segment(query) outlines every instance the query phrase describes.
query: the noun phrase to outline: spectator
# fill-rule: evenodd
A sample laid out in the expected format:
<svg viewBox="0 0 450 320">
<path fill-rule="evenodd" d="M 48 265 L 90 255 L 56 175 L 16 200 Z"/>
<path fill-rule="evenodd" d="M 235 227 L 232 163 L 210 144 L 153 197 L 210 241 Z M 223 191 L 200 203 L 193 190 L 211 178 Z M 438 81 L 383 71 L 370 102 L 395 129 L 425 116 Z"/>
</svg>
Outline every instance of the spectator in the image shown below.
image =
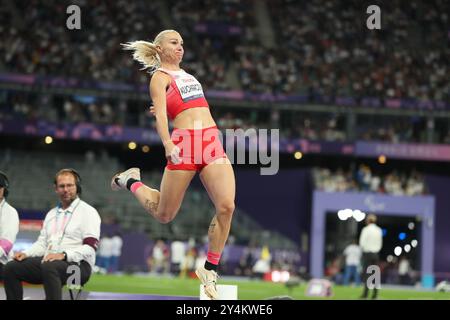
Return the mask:
<svg viewBox="0 0 450 320">
<path fill-rule="evenodd" d="M 185 257 L 185 255 L 186 247 L 184 242 L 176 240 L 171 243 L 171 273 L 176 274 L 174 275 L 179 275 L 179 274 L 181 270 L 181 266 Z"/>
<path fill-rule="evenodd" d="M 411 283 L 411 279 L 410 275 L 411 269 L 409 260 L 404 256 L 403 255 L 400 259 L 398 267 L 398 273 L 400 280 L 400 284 L 403 285 L 410 285 Z"/>
<path fill-rule="evenodd" d="M 253 266 L 252 271 L 252 276 L 262 279 L 266 273 L 270 272 L 271 268 L 271 255 L 268 246 L 264 246 L 262 247 L 260 256 Z"/>
<path fill-rule="evenodd" d="M 108 235 L 105 235 L 100 239 L 98 256 L 99 258 L 98 265 L 105 273 L 109 273 L 111 270 L 111 261 L 113 246 L 113 242 L 112 238 Z"/>
<path fill-rule="evenodd" d="M 122 251 L 123 242 L 122 238 L 118 232 L 117 231 L 111 239 L 112 244 L 111 255 L 110 271 L 113 273 L 117 272 L 119 269 L 119 261 Z"/>
<path fill-rule="evenodd" d="M 100 233 L 100 217 L 96 209 L 80 199 L 81 189 L 81 179 L 78 173 L 72 169 L 63 169 L 56 173 L 54 183 L 56 192 L 61 203 L 47 213 L 39 238 L 31 247 L 23 252 L 17 252 L 14 256 L 14 261 L 10 261 L 4 268 L 4 283 L 7 300 L 19 300 L 23 299 L 22 281 L 37 284 L 43 284 L 47 300 L 62 300 L 62 288 L 73 272 L 67 272 L 69 266 L 78 266 L 80 276 L 77 285 L 83 285 L 88 281 L 95 263 L 95 253 L 97 249 Z"/>
<path fill-rule="evenodd" d="M 7 201 L 7 197 L 9 192 L 9 181 L 5 173 L 0 171 L 0 281 L 4 280 L 3 279 L 3 269 L 5 264 L 12 259 L 13 254 L 12 250 L 17 234 L 19 230 L 19 217 L 16 209 L 10 205 Z"/>
<path fill-rule="evenodd" d="M 358 245 L 355 239 L 351 244 L 346 247 L 344 251 L 345 261 L 344 285 L 348 285 L 353 279 L 355 285 L 358 286 L 360 285 L 360 265 L 362 253 L 361 249 Z"/>
<path fill-rule="evenodd" d="M 149 272 L 168 274 L 170 269 L 169 261 L 170 255 L 169 249 L 163 240 L 159 238 L 156 242 L 153 248 L 151 257 L 149 263 Z"/>
<path fill-rule="evenodd" d="M 379 253 L 382 247 L 382 230 L 376 225 L 377 217 L 373 214 L 369 214 L 366 219 L 366 226 L 362 229 L 359 240 L 359 246 L 361 247 L 362 251 L 363 271 L 362 269 L 363 277 L 363 283 L 364 289 L 361 298 L 365 300 L 368 296 L 369 284 L 367 283 L 368 277 L 368 268 L 371 266 L 377 266 L 379 262 Z M 372 299 L 377 299 L 378 295 L 379 285 L 381 283 L 374 283 Z M 375 278 L 375 281 L 381 279 L 381 277 L 378 279 Z"/>
</svg>

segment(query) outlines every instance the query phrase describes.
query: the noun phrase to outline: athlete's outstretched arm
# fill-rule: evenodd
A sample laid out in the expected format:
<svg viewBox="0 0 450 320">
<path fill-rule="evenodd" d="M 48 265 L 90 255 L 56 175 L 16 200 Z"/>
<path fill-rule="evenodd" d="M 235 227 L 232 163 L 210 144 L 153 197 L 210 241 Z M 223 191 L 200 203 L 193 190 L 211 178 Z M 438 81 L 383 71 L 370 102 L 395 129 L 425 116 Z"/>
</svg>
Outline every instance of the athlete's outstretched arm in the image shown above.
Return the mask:
<svg viewBox="0 0 450 320">
<path fill-rule="evenodd" d="M 166 158 L 171 160 L 174 164 L 180 162 L 179 153 L 180 151 L 171 140 L 169 131 L 167 114 L 166 107 L 166 89 L 169 84 L 171 80 L 169 76 L 165 74 L 160 72 L 156 72 L 153 76 L 150 83 L 150 93 L 154 106 L 153 105 L 154 114 L 156 118 L 156 128 L 165 148 L 165 154 Z"/>
<path fill-rule="evenodd" d="M 156 128 L 159 135 L 163 143 L 170 140 L 170 136 L 166 108 L 166 88 L 170 83 L 170 78 L 166 75 L 160 72 L 156 72 L 152 77 L 150 83 L 149 90 L 150 88 L 150 94 L 153 104 L 154 111 L 154 115 L 156 118 Z"/>
</svg>

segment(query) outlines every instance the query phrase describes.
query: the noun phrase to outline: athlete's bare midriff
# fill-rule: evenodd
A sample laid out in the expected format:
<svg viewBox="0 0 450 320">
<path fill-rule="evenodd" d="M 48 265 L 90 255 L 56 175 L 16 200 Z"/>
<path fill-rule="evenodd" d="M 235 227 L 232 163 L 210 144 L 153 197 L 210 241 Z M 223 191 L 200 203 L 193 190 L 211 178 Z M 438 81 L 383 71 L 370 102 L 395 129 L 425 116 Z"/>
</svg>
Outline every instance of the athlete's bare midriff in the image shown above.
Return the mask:
<svg viewBox="0 0 450 320">
<path fill-rule="evenodd" d="M 210 112 L 209 108 L 205 107 L 198 107 L 194 108 L 190 108 L 183 111 L 179 113 L 173 121 L 174 128 L 185 129 L 199 129 L 211 127 L 216 125 L 216 124 Z"/>
</svg>

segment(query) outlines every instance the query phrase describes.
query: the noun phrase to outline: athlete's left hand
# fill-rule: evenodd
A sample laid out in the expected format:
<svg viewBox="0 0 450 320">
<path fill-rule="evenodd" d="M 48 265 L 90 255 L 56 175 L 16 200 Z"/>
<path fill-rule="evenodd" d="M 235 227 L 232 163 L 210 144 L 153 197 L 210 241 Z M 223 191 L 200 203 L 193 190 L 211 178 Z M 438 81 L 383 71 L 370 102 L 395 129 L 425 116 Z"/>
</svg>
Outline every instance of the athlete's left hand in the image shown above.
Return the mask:
<svg viewBox="0 0 450 320">
<path fill-rule="evenodd" d="M 167 147 L 166 148 L 166 157 L 168 157 L 173 164 L 180 164 L 182 161 L 180 155 L 180 148 L 177 146 L 173 144 Z"/>
</svg>

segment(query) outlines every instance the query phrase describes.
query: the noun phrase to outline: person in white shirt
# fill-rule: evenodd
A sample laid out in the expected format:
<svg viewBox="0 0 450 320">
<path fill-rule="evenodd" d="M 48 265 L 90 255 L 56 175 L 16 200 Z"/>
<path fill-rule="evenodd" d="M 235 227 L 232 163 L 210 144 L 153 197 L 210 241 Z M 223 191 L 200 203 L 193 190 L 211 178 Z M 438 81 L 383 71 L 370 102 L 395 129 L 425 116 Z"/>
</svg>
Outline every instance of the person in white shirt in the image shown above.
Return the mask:
<svg viewBox="0 0 450 320">
<path fill-rule="evenodd" d="M 119 259 L 121 255 L 123 243 L 123 241 L 118 232 L 116 232 L 114 236 L 112 238 L 112 246 L 110 262 L 110 271 L 113 273 L 118 271 L 119 267 Z"/>
<path fill-rule="evenodd" d="M 110 271 L 111 264 L 111 260 L 113 249 L 113 240 L 108 234 L 100 238 L 98 249 L 98 260 L 97 265 L 101 268 L 103 268 L 105 273 L 109 273 Z"/>
<path fill-rule="evenodd" d="M 23 299 L 23 292 L 22 281 L 34 284 L 43 284 L 47 300 L 62 300 L 62 288 L 66 283 L 80 285 L 84 285 L 90 277 L 95 261 L 95 254 L 98 244 L 101 220 L 97 210 L 79 198 L 81 191 L 81 179 L 78 173 L 72 169 L 62 169 L 56 174 L 54 182 L 55 186 L 55 191 L 59 198 L 60 202 L 57 206 L 49 211 L 46 216 L 38 239 L 30 248 L 23 252 L 17 252 L 14 256 L 14 260 L 7 263 L 4 269 L 4 284 L 7 300 L 18 300 Z"/>
<path fill-rule="evenodd" d="M 170 263 L 169 259 L 170 253 L 168 247 L 162 239 L 158 239 L 153 248 L 151 257 L 149 265 L 149 272 L 154 272 L 158 273 L 162 271 L 165 274 L 169 273 L 170 267 Z"/>
<path fill-rule="evenodd" d="M 14 244 L 19 228 L 19 219 L 17 211 L 6 201 L 8 194 L 9 182 L 7 176 L 2 172 L 0 172 L 0 281 L 4 280 L 3 279 L 3 269 L 5 264 L 11 259 L 12 255 L 12 248 Z"/>
<path fill-rule="evenodd" d="M 381 228 L 376 225 L 377 217 L 373 214 L 369 214 L 366 219 L 367 226 L 362 229 L 359 240 L 359 244 L 361 248 L 363 253 L 362 257 L 363 263 L 363 282 L 364 289 L 363 293 L 361 297 L 364 299 L 368 297 L 368 287 L 367 280 L 369 275 L 367 272 L 369 266 L 374 265 L 378 265 L 379 261 L 379 253 L 382 247 L 382 232 Z M 378 295 L 378 288 L 375 287 L 373 292 L 372 299 L 376 299 Z"/>
<path fill-rule="evenodd" d="M 410 274 L 411 268 L 409 260 L 404 256 L 403 255 L 400 259 L 398 267 L 398 272 L 400 279 L 400 284 L 405 285 L 409 285 L 411 282 Z"/>
<path fill-rule="evenodd" d="M 361 260 L 362 252 L 361 248 L 357 245 L 357 241 L 355 239 L 352 243 L 345 248 L 343 253 L 345 257 L 345 266 L 344 281 L 344 285 L 348 285 L 353 279 L 356 286 L 360 285 L 360 281 L 359 269 Z"/>
<path fill-rule="evenodd" d="M 171 273 L 176 274 L 174 275 L 179 275 L 179 274 L 181 270 L 181 266 L 185 258 L 186 247 L 185 243 L 181 241 L 176 240 L 171 243 Z"/>
</svg>

